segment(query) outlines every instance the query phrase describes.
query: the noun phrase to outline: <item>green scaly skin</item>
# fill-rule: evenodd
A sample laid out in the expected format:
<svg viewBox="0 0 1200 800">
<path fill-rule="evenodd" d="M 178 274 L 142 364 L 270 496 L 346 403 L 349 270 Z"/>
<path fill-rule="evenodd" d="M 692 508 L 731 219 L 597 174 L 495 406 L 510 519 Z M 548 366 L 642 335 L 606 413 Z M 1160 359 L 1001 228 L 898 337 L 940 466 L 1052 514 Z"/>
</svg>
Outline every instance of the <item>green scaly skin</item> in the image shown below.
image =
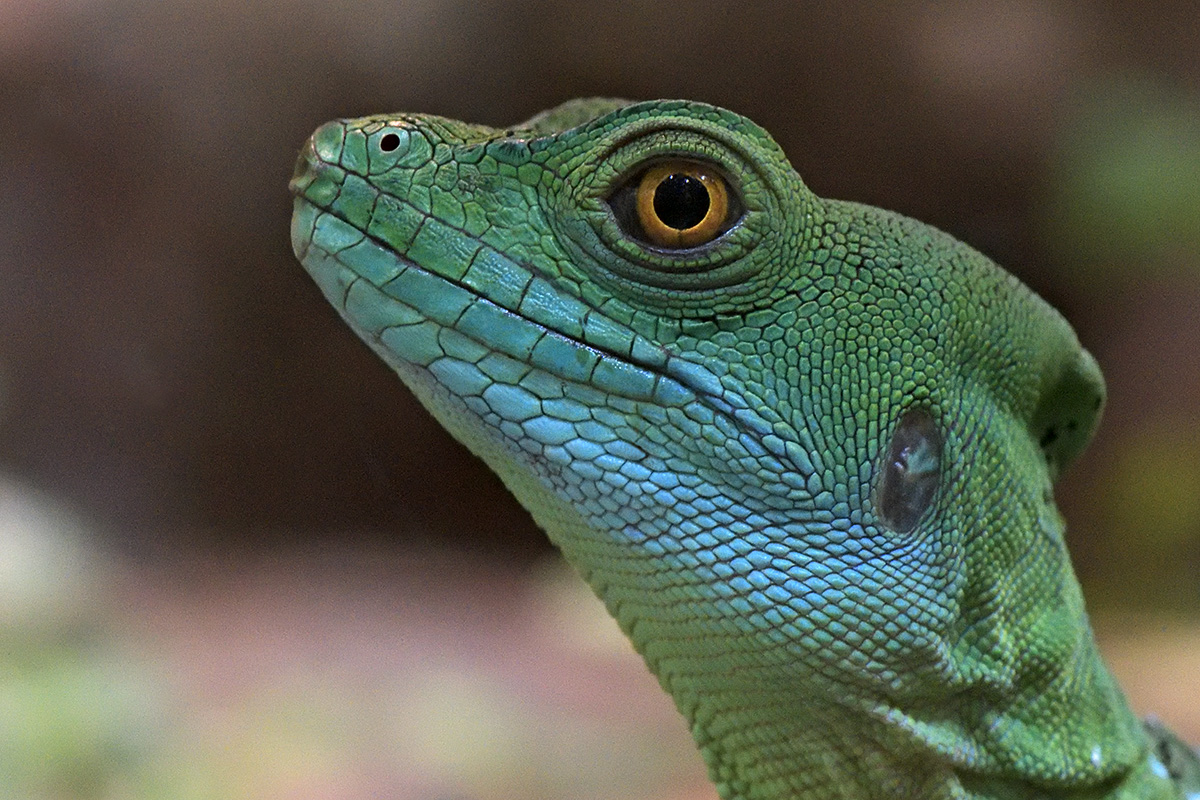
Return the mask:
<svg viewBox="0 0 1200 800">
<path fill-rule="evenodd" d="M 1137 721 L 1098 654 L 1064 544 L 1050 482 L 1089 439 L 1103 401 L 1103 377 L 1062 316 L 978 252 L 927 225 L 876 208 L 815 197 L 765 131 L 734 113 L 698 103 L 591 100 L 568 103 L 507 131 L 421 115 L 385 115 L 327 123 L 305 145 L 294 178 L 294 251 L 339 312 L 447 429 L 496 471 L 606 604 L 685 717 L 723 799 L 844 798 L 1194 798 L 1200 795 L 1200 763 L 1167 731 Z M 668 156 L 715 165 L 743 206 L 735 225 L 711 243 L 673 251 L 639 242 L 610 208 L 609 198 L 645 165 Z M 914 432 L 919 445 L 912 474 L 934 488 L 930 500 L 911 500 L 918 518 L 897 524 L 882 487 L 895 437 Z"/>
</svg>

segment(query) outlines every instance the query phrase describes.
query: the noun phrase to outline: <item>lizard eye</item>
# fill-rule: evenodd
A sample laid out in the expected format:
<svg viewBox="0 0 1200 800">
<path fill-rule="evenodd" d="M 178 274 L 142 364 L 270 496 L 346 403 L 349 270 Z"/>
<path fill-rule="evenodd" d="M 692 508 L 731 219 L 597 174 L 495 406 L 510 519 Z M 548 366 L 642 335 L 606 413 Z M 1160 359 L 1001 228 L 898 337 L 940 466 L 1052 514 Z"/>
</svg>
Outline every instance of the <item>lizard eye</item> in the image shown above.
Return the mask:
<svg viewBox="0 0 1200 800">
<path fill-rule="evenodd" d="M 941 434 L 934 420 L 928 412 L 921 409 L 914 409 L 904 413 L 897 424 L 887 450 L 876 489 L 876 503 L 881 520 L 886 527 L 898 533 L 907 533 L 913 529 L 930 505 L 940 483 L 943 442 Z"/>
<path fill-rule="evenodd" d="M 689 249 L 712 242 L 735 225 L 742 215 L 741 204 L 722 176 L 711 166 L 695 161 L 674 160 L 656 164 L 638 174 L 614 193 L 608 201 L 618 223 L 625 233 L 648 244 L 666 249 Z"/>
</svg>

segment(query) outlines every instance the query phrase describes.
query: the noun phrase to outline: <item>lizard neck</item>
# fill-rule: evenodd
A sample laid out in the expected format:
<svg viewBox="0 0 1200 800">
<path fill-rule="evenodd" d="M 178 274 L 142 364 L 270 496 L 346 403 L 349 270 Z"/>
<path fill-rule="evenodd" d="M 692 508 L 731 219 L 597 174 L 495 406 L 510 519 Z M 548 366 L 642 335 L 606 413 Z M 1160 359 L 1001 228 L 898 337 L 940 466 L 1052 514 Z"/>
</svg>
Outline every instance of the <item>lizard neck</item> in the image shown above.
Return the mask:
<svg viewBox="0 0 1200 800">
<path fill-rule="evenodd" d="M 691 723 L 691 732 L 708 765 L 710 775 L 724 800 L 833 800 L 837 798 L 953 798 L 957 779 L 950 765 L 912 736 L 904 736 L 888 722 L 854 706 L 798 701 L 785 695 L 776 687 L 765 686 L 751 694 L 742 689 L 725 693 L 679 686 L 682 681 L 663 681 L 673 689 L 677 704 Z M 746 724 L 746 708 L 756 708 L 752 724 Z"/>
<path fill-rule="evenodd" d="M 724 800 L 835 800 L 839 798 L 1049 798 L 1154 797 L 1152 793 L 1110 793 L 1114 788 L 1151 780 L 1145 769 L 1148 739 L 1098 655 L 1077 584 L 1065 563 L 1037 608 L 1017 616 L 1006 611 L 1005 596 L 968 580 L 940 628 L 927 627 L 915 638 L 916 624 L 896 625 L 893 646 L 879 645 L 877 661 L 860 650 L 839 648 L 837 638 L 854 636 L 834 604 L 802 617 L 809 635 L 798 635 L 785 605 L 765 605 L 759 614 L 745 604 L 751 588 L 709 579 L 694 567 L 700 557 L 680 544 L 686 534 L 671 527 L 649 533 L 630 525 L 615 530 L 545 488 L 544 481 L 486 446 L 478 448 L 604 602 L 686 718 Z M 607 496 L 616 509 L 636 507 L 639 498 L 613 488 Z M 787 535 L 768 526 L 754 536 L 782 542 Z M 736 557 L 720 563 L 714 556 L 713 569 L 718 576 L 736 567 Z M 1070 718 L 1070 726 L 1046 722 Z"/>
<path fill-rule="evenodd" d="M 555 535 L 554 523 L 546 520 L 548 529 L 606 604 L 686 719 L 724 800 L 785 800 L 987 798 L 1164 798 L 1165 783 L 1148 770 L 1149 738 L 1099 656 L 1075 581 L 1063 582 L 1056 601 L 1019 618 L 1033 633 L 1017 640 L 998 621 L 982 639 L 974 617 L 958 617 L 922 649 L 911 646 L 887 669 L 853 663 L 856 655 L 825 661 L 802 649 L 780 628 L 712 613 L 716 591 L 707 585 L 682 592 L 654 569 L 615 572 L 611 566 L 628 543 L 592 530 L 591 537 Z M 835 618 L 824 624 L 833 635 L 846 628 Z M 1026 647 L 1005 646 L 1006 641 L 1025 641 Z M 1071 725 L 1049 723 L 1070 718 Z"/>
<path fill-rule="evenodd" d="M 765 550 L 795 539 L 769 524 L 745 536 L 715 527 L 709 532 L 711 553 L 687 546 L 688 532 L 668 522 L 670 510 L 657 507 L 644 529 L 604 510 L 649 507 L 635 487 L 608 487 L 603 508 L 585 515 L 588 504 L 571 502 L 573 471 L 555 470 L 544 476 L 524 467 L 518 454 L 496 437 L 478 435 L 469 418 L 429 402 L 436 417 L 482 456 L 524 504 L 606 605 L 687 720 L 724 800 L 819 800 L 895 798 L 1146 798 L 1152 793 L 1110 793 L 1113 788 L 1144 780 L 1148 739 L 1098 655 L 1078 587 L 1054 537 L 1041 537 L 1054 552 L 1042 554 L 1041 601 L 1015 615 L 986 569 L 964 568 L 969 578 L 945 599 L 945 615 L 918 621 L 880 618 L 874 649 L 844 647 L 856 634 L 838 599 L 855 593 L 854 610 L 870 607 L 865 591 L 842 580 L 838 590 L 809 596 L 793 589 L 786 597 L 815 603 L 801 612 L 737 575 L 738 551 L 752 540 Z M 416 379 L 409 384 L 425 400 L 427 385 Z M 869 581 L 873 574 L 860 562 L 857 571 Z"/>
<path fill-rule="evenodd" d="M 741 675 L 713 676 L 676 672 L 677 665 L 650 663 L 686 718 L 713 780 L 724 800 L 824 800 L 873 798 L 931 800 L 942 798 L 1137 798 L 1166 797 L 1163 782 L 1149 770 L 1146 735 L 1100 662 L 1082 653 L 1080 662 L 1044 687 L 1007 698 L 1007 705 L 984 703 L 978 693 L 970 690 L 924 699 L 918 716 L 882 698 L 870 702 L 848 689 L 841 697 L 797 697 L 795 679 L 785 684 L 765 674 L 750 683 Z M 1069 731 L 1057 729 L 1053 738 L 1028 723 L 1031 714 L 1044 714 L 1044 704 L 1068 706 L 1097 721 L 1092 730 L 1118 731 L 1086 753 Z M 1028 746 L 1042 747 L 1035 772 L 1029 772 Z M 1046 752 L 1052 752 L 1059 771 L 1051 773 L 1044 769 Z"/>
</svg>

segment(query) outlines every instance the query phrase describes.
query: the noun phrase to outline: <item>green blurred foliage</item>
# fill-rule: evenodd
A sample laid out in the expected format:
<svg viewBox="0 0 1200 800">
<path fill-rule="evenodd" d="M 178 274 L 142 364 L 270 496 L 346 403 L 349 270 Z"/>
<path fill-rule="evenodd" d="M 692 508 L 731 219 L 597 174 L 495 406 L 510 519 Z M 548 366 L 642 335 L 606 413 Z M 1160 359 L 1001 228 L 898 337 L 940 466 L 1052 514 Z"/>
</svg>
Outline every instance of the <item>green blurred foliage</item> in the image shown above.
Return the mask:
<svg viewBox="0 0 1200 800">
<path fill-rule="evenodd" d="M 84 543 L 83 532 L 74 520 L 40 496 L 0 480 L 0 658 L 0 796 L 22 800 L 87 800 L 110 797 L 113 782 L 146 759 L 162 718 L 160 701 L 150 674 L 116 643 L 104 622 L 108 606 L 100 600 L 100 584 L 108 575 L 104 565 Z"/>
<path fill-rule="evenodd" d="M 1200 612 L 1198 577 L 1200 573 L 1200 419 L 1174 419 L 1157 418 L 1130 432 L 1117 451 L 1104 478 L 1105 490 L 1101 498 L 1106 526 L 1103 542 L 1106 558 L 1106 591 L 1128 607 Z"/>
<path fill-rule="evenodd" d="M 1090 604 L 1102 611 L 1158 611 L 1200 617 L 1200 399 L 1188 388 L 1199 385 L 1200 355 L 1174 343 L 1196 341 L 1200 296 L 1200 97 L 1179 84 L 1146 75 L 1096 75 L 1077 91 L 1059 130 L 1059 143 L 1050 166 L 1043 228 L 1047 248 L 1090 306 L 1100 359 L 1111 382 L 1110 417 L 1090 458 L 1097 466 L 1087 504 L 1095 509 L 1088 545 L 1093 564 L 1082 569 Z M 1130 309 L 1145 309 L 1146 318 L 1132 316 Z"/>
<path fill-rule="evenodd" d="M 1066 264 L 1084 267 L 1106 281 L 1131 281 L 1166 273 L 1200 274 L 1200 97 L 1149 76 L 1113 76 L 1094 79 L 1079 90 L 1074 114 L 1067 116 L 1059 135 L 1060 144 L 1051 169 L 1051 183 L 1045 218 L 1048 242 Z"/>
<path fill-rule="evenodd" d="M 0 798 L 4 800 L 261 800 L 263 798 L 461 797 L 476 800 L 538 797 L 547 800 L 629 800 L 662 793 L 682 776 L 701 781 L 700 760 L 668 702 L 588 588 L 563 566 L 528 578 L 530 618 L 547 621 L 533 633 L 517 625 L 509 654 L 453 647 L 453 636 L 471 633 L 432 618 L 426 627 L 395 613 L 376 614 L 344 602 L 326 617 L 320 604 L 280 614 L 296 604 L 286 588 L 287 567 L 267 579 L 283 599 L 265 601 L 254 593 L 262 575 L 244 572 L 226 588 L 243 599 L 230 605 L 240 619 L 217 620 L 203 610 L 212 597 L 202 589 L 195 600 L 155 603 L 159 594 L 130 574 L 128 563 L 108 562 L 86 543 L 89 532 L 42 495 L 0 481 Z M 516 691 L 504 668 L 526 645 L 537 652 L 518 659 L 540 669 L 539 680 L 552 686 L 568 683 L 563 666 L 586 665 L 605 675 L 603 665 L 628 662 L 657 703 L 618 714 L 603 713 L 604 701 L 558 702 L 552 689 Z M 401 582 L 378 587 L 388 610 L 416 602 Z M 323 591 L 348 592 L 357 570 L 325 574 Z M 345 646 L 299 647 L 290 634 L 304 640 L 331 637 Z M 189 590 L 174 580 L 169 591 L 190 598 Z M 359 637 L 334 634 L 330 626 L 359 631 Z M 231 633 L 249 627 L 267 640 Z M 617 651 L 596 650 L 601 642 L 616 642 Z M 486 619 L 473 632 L 492 636 Z"/>
</svg>

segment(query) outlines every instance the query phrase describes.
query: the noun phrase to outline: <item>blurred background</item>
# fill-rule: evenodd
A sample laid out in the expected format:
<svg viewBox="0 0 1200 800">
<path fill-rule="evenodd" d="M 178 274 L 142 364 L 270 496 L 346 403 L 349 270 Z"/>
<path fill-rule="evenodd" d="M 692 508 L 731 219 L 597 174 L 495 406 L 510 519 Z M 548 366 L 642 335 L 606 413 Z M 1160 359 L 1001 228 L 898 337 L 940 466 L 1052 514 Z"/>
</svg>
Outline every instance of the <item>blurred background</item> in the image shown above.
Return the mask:
<svg viewBox="0 0 1200 800">
<path fill-rule="evenodd" d="M 573 96 L 688 97 L 731 107 L 770 129 L 817 194 L 878 204 L 935 224 L 991 255 L 1065 312 L 1106 371 L 1111 395 L 1100 437 L 1059 488 L 1072 548 L 1105 652 L 1139 712 L 1155 712 L 1192 741 L 1200 741 L 1200 21 L 1193 2 L 1031 0 L 865 3 L 587 3 L 481 0 L 3 0 L 0 11 L 0 796 L 34 800 L 133 798 L 390 798 L 431 800 L 714 798 L 681 721 L 599 608 L 497 481 L 445 435 L 328 306 L 289 252 L 287 182 L 297 150 L 312 129 L 329 118 L 409 109 L 504 126 Z"/>
</svg>

